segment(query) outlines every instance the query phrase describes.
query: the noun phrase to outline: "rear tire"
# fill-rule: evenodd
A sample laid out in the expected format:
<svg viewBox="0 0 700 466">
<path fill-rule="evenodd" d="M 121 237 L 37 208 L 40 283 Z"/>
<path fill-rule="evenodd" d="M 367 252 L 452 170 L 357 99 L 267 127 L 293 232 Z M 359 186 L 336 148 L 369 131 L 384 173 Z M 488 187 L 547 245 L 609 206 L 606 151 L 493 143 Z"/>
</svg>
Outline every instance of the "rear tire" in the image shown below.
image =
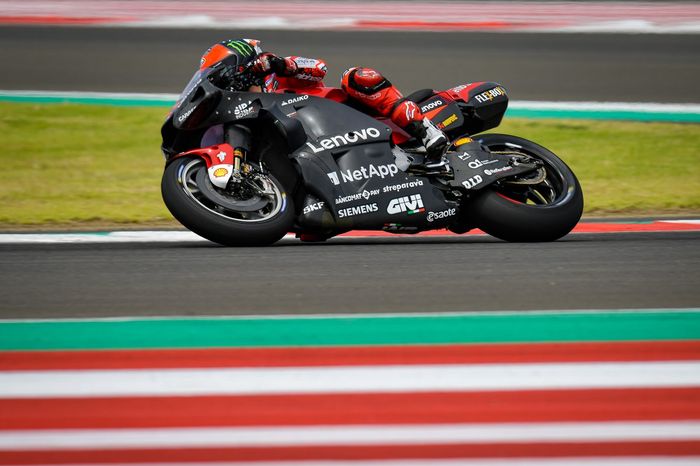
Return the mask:
<svg viewBox="0 0 700 466">
<path fill-rule="evenodd" d="M 275 243 L 291 230 L 296 215 L 292 198 L 277 179 L 268 173 L 261 176 L 271 192 L 270 196 L 251 196 L 252 200 L 235 198 L 224 190 L 208 185 L 209 196 L 203 195 L 204 190 L 197 182 L 209 183 L 206 173 L 206 166 L 203 160 L 198 157 L 181 157 L 170 162 L 165 169 L 162 180 L 161 189 L 164 202 L 173 216 L 191 231 L 211 241 L 227 246 L 260 246 Z M 236 205 L 246 206 L 252 204 L 260 204 L 261 209 L 253 211 L 248 209 L 241 212 L 236 210 Z"/>
<path fill-rule="evenodd" d="M 540 184 L 526 187 L 509 183 L 505 180 L 482 191 L 466 205 L 467 217 L 473 220 L 480 229 L 493 236 L 510 242 L 535 242 L 554 241 L 568 234 L 580 220 L 583 210 L 583 194 L 580 184 L 571 169 L 551 151 L 535 143 L 519 137 L 499 134 L 489 134 L 473 137 L 492 151 L 519 152 L 544 162 L 546 177 Z"/>
</svg>

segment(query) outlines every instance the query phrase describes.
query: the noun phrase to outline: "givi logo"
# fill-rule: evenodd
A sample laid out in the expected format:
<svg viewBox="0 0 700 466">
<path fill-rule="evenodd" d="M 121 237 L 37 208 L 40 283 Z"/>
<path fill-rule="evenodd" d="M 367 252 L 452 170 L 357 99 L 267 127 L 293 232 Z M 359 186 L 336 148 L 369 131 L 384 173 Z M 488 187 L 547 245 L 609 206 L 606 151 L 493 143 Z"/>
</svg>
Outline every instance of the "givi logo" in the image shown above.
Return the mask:
<svg viewBox="0 0 700 466">
<path fill-rule="evenodd" d="M 405 212 L 409 214 L 409 215 L 419 213 L 425 211 L 423 202 L 420 194 L 415 194 L 415 195 L 400 197 L 401 198 L 392 199 L 389 204 L 387 209 L 387 213 L 392 214 L 397 214 Z"/>
</svg>

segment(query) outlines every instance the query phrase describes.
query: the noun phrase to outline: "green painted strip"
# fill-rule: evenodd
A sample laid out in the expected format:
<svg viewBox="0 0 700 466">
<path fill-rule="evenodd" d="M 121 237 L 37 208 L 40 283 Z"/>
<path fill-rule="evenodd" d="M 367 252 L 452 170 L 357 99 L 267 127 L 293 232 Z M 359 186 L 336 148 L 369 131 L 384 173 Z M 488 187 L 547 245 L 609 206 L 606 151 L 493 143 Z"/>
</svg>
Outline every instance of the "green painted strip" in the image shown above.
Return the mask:
<svg viewBox="0 0 700 466">
<path fill-rule="evenodd" d="M 587 102 L 567 103 L 513 101 L 507 112 L 507 117 L 536 119 L 541 118 L 566 119 L 621 120 L 700 123 L 700 112 L 697 105 L 691 104 L 608 104 L 594 103 L 595 108 L 590 108 Z M 0 91 L 0 101 L 31 103 L 69 103 L 126 106 L 172 106 L 178 97 L 174 94 L 138 94 L 97 92 L 91 93 L 39 91 Z M 556 108 L 546 108 L 552 105 Z"/>
<path fill-rule="evenodd" d="M 72 104 L 104 105 L 123 106 L 156 107 L 170 107 L 175 104 L 175 100 L 167 98 L 161 99 L 155 99 L 122 98 L 116 97 L 112 98 L 108 97 L 84 97 L 48 96 L 0 95 L 0 101 L 24 103 L 46 103 L 59 104 L 63 103 Z"/>
<path fill-rule="evenodd" d="M 605 120 L 659 121 L 664 122 L 677 122 L 700 123 L 700 114 L 696 113 L 678 113 L 630 111 L 595 110 L 569 110 L 513 108 L 512 108 L 507 110 L 507 117 L 518 118 L 525 118 L 582 119 Z"/>
<path fill-rule="evenodd" d="M 0 321 L 0 350 L 114 349 L 305 346 L 420 344 L 532 342 L 665 340 L 700 339 L 700 308 L 689 311 L 659 310 L 652 312 L 530 313 L 397 316 L 361 316 L 290 318 L 246 318 L 150 319 L 83 321 Z"/>
</svg>

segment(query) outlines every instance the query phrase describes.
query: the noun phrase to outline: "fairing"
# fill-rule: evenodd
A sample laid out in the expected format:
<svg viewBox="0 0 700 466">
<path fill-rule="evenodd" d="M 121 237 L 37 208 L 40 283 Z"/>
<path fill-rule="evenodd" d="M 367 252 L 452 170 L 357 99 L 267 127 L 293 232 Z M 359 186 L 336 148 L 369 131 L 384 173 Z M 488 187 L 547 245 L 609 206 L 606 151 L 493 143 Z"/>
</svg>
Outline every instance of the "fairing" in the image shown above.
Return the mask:
<svg viewBox="0 0 700 466">
<path fill-rule="evenodd" d="M 400 170 L 397 165 L 392 138 L 403 133 L 387 120 L 379 120 L 342 103 L 346 96 L 341 90 L 323 87 L 306 88 L 303 93 L 266 93 L 232 92 L 216 87 L 210 78 L 217 69 L 208 68 L 195 74 L 163 128 L 164 152 L 167 158 L 198 147 L 205 130 L 215 125 L 239 124 L 260 131 L 275 131 L 286 143 L 286 160 L 291 161 L 302 184 L 297 223 L 302 231 L 325 232 L 331 234 L 354 229 L 381 229 L 397 232 L 414 232 L 448 226 L 457 220 L 460 203 L 445 196 L 452 190 L 467 192 L 481 189 L 513 169 L 508 168 L 508 158 L 490 154 L 473 141 L 464 144 L 462 158 L 454 161 L 455 179 L 439 188 L 432 177 L 419 176 Z M 475 96 L 498 85 L 494 83 L 479 83 L 474 85 L 437 93 L 419 102 L 427 116 L 452 136 L 464 134 L 466 128 L 486 127 L 502 117 L 507 101 L 505 95 L 495 97 L 489 102 L 479 102 Z M 213 148 L 198 152 L 211 159 Z M 488 165 L 489 175 L 485 174 L 483 165 Z"/>
</svg>

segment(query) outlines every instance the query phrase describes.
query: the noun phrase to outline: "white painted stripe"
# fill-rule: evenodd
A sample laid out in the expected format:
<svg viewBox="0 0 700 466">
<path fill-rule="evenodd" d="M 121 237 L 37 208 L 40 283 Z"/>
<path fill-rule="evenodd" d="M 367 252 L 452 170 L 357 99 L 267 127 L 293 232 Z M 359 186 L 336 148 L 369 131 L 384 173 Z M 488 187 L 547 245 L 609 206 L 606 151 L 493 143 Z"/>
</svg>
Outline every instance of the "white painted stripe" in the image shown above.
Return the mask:
<svg viewBox="0 0 700 466">
<path fill-rule="evenodd" d="M 21 97 L 67 98 L 70 99 L 78 98 L 85 99 L 109 99 L 132 100 L 162 101 L 175 102 L 180 94 L 166 93 L 130 93 L 108 92 L 72 91 L 54 91 L 32 90 L 0 90 L 0 95 L 4 96 Z"/>
<path fill-rule="evenodd" d="M 617 314 L 642 314 L 666 312 L 681 313 L 700 313 L 700 308 L 659 308 L 627 309 L 621 308 L 619 309 L 588 309 L 534 310 L 506 311 L 502 310 L 488 311 L 435 312 L 425 313 L 418 312 L 414 313 L 382 313 L 348 314 L 341 313 L 333 314 L 299 314 L 241 315 L 226 316 L 218 315 L 200 315 L 183 317 L 182 315 L 104 317 L 70 318 L 58 318 L 54 319 L 46 318 L 24 319 L 0 319 L 0 324 L 11 323 L 96 322 L 125 322 L 187 320 L 245 320 L 316 319 L 369 319 L 384 318 L 388 319 L 401 318 L 415 318 L 457 316 L 469 317 L 488 316 L 507 316 L 540 315 L 548 316 L 566 314 L 582 315 L 591 314 L 607 314 L 613 312 Z"/>
<path fill-rule="evenodd" d="M 663 223 L 684 224 L 693 224 L 700 225 L 700 219 L 693 219 L 691 220 L 667 220 L 659 221 Z"/>
<path fill-rule="evenodd" d="M 226 447 L 263 447 L 349 445 L 413 445 L 518 442 L 587 442 L 610 441 L 691 441 L 700 439 L 700 421 L 680 421 L 674 422 L 517 423 L 507 424 L 477 424 L 318 426 L 219 428 L 93 429 L 0 431 L 0 451 L 51 449 L 169 448 Z"/>
<path fill-rule="evenodd" d="M 700 386 L 700 362 L 646 362 L 618 363 L 534 364 L 432 365 L 396 366 L 250 368 L 130 370 L 46 371 L 14 371 L 0 372 L 0 397 L 13 398 L 123 396 L 172 396 L 181 395 L 254 394 L 399 392 L 548 389 L 634 387 L 679 387 Z"/>
<path fill-rule="evenodd" d="M 119 231 L 117 232 L 91 233 L 30 233 L 0 234 L 0 244 L 59 244 L 63 243 L 72 244 L 126 243 L 162 242 L 188 242 L 192 241 L 203 242 L 207 240 L 189 231 Z"/>
<path fill-rule="evenodd" d="M 514 100 L 509 102 L 509 108 L 528 110 L 555 110 L 578 111 L 630 111 L 652 113 L 669 113 L 700 114 L 700 104 L 692 103 L 621 102 L 573 101 L 540 101 Z M 45 90 L 0 90 L 0 97 L 56 98 L 100 100 L 104 99 L 125 100 L 162 101 L 166 103 L 173 103 L 178 99 L 178 94 L 160 93 L 128 93 L 106 92 L 57 91 Z"/>
<path fill-rule="evenodd" d="M 208 242 L 213 245 L 210 241 L 190 231 L 174 230 L 169 231 L 133 231 L 66 233 L 0 233 L 0 244 L 101 244 L 124 243 L 168 243 L 191 242 Z M 392 237 L 387 232 L 387 236 L 364 236 L 356 231 L 351 234 L 335 237 L 347 239 L 367 239 Z M 453 237 L 457 235 L 445 231 L 445 234 L 432 234 L 421 238 Z M 296 235 L 291 233 L 284 236 L 285 240 L 295 239 Z"/>
<path fill-rule="evenodd" d="M 347 461 L 339 460 L 324 460 L 318 461 L 304 460 L 303 466 L 428 466 L 491 466 L 698 466 L 700 462 L 700 456 L 674 457 L 617 457 L 611 458 L 601 457 L 579 458 L 543 458 L 531 459 L 509 458 L 487 459 L 430 459 L 428 464 L 425 459 L 385 460 L 351 460 Z M 198 465 L 207 464 L 214 466 L 301 466 L 300 461 L 248 462 L 218 462 L 198 463 Z M 193 466 L 193 463 L 160 462 L 158 463 L 139 463 L 140 466 Z M 88 464 L 80 463 L 80 465 L 65 464 L 61 466 L 113 466 L 113 464 L 97 463 Z M 37 466 L 56 466 L 55 465 L 34 465 Z M 137 463 L 128 463 L 135 466 Z"/>
</svg>

